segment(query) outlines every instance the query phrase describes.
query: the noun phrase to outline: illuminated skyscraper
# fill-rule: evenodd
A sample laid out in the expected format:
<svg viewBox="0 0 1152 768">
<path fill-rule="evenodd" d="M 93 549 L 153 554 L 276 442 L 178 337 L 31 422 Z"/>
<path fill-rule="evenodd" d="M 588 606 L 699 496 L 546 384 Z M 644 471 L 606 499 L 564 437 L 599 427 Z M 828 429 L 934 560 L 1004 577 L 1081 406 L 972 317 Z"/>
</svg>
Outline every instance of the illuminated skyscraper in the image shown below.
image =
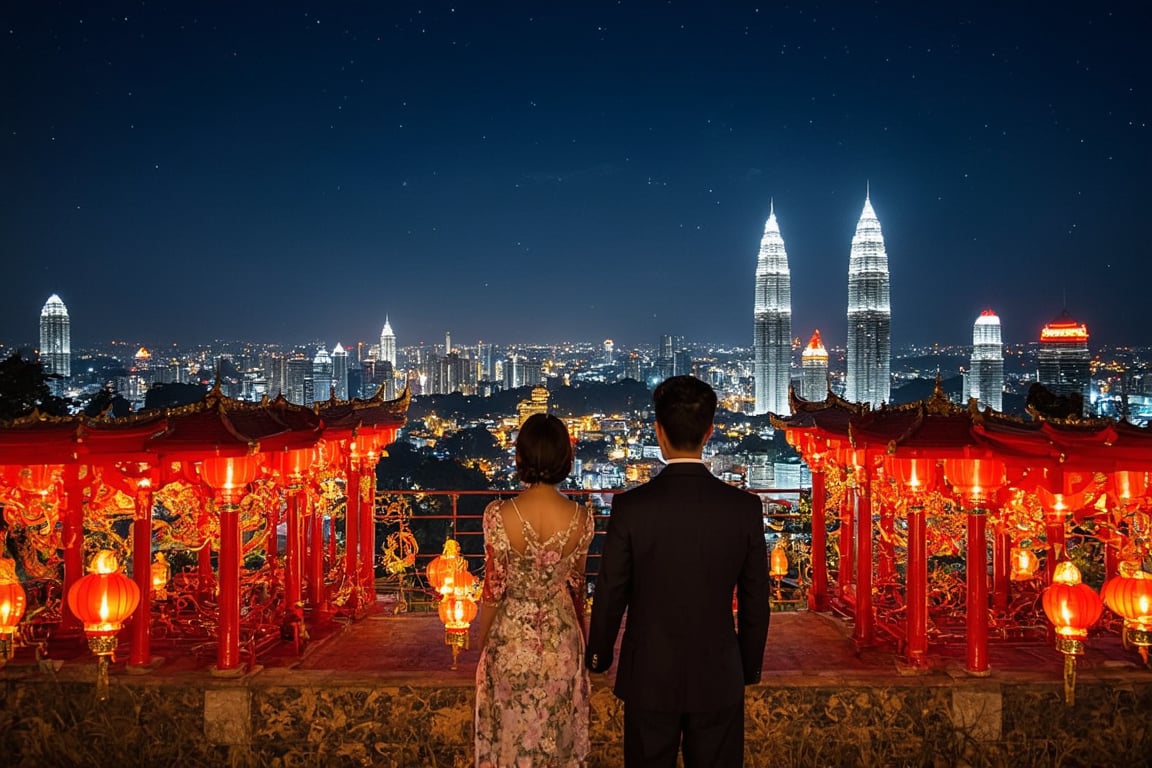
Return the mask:
<svg viewBox="0 0 1152 768">
<path fill-rule="evenodd" d="M 997 411 L 1002 411 L 1002 398 L 1004 383 L 1004 362 L 1000 318 L 990 309 L 985 309 L 975 322 L 973 333 L 973 347 L 969 376 L 969 396 L 977 400 L 980 407 L 989 407 Z"/>
<path fill-rule="evenodd" d="M 349 365 L 348 356 L 346 350 L 338 343 L 331 354 L 332 370 L 332 376 L 334 383 L 336 398 L 343 400 L 348 399 L 348 379 Z"/>
<path fill-rule="evenodd" d="M 52 294 L 42 309 L 39 330 L 40 334 L 39 357 L 45 374 L 60 376 L 65 378 L 70 377 L 70 320 L 66 307 L 58 295 Z M 63 393 L 63 381 L 54 378 L 50 384 L 52 391 L 58 395 Z"/>
<path fill-rule="evenodd" d="M 1084 409 L 1082 413 L 1087 413 L 1090 391 L 1090 353 L 1088 347 L 1089 336 L 1086 325 L 1073 319 L 1065 309 L 1059 317 L 1044 326 L 1041 332 L 1038 354 L 1038 381 L 1053 393 L 1060 395 L 1079 393 L 1083 399 Z"/>
<path fill-rule="evenodd" d="M 396 337 L 386 315 L 386 321 L 381 334 L 378 360 L 382 361 L 386 361 L 392 364 L 393 369 L 397 369 L 397 356 Z"/>
<path fill-rule="evenodd" d="M 318 401 L 328 400 L 331 396 L 333 384 L 333 362 L 325 347 L 321 346 L 312 361 L 313 400 Z"/>
<path fill-rule="evenodd" d="M 791 298 L 790 273 L 785 246 L 774 212 L 774 206 L 770 205 L 770 213 L 765 226 L 757 261 L 754 310 L 754 360 L 755 414 L 771 413 L 786 415 L 790 413 L 788 395 L 791 377 Z"/>
<path fill-rule="evenodd" d="M 802 353 L 802 370 L 801 397 L 806 400 L 819 402 L 826 400 L 828 393 L 828 381 L 829 355 L 823 344 L 818 328 L 813 334 L 807 346 Z"/>
<path fill-rule="evenodd" d="M 880 224 L 867 195 L 851 246 L 849 276 L 846 399 L 852 402 L 868 403 L 876 407 L 888 401 L 890 394 L 891 340 L 890 282 L 887 256 Z"/>
</svg>

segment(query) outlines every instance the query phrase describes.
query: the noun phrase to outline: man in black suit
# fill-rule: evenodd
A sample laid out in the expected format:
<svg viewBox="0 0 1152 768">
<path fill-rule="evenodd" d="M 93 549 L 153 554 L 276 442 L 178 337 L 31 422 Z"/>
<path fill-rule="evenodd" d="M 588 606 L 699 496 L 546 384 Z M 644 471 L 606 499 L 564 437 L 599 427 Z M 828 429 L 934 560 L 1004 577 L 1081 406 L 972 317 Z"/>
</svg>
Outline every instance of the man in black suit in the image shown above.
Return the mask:
<svg viewBox="0 0 1152 768">
<path fill-rule="evenodd" d="M 625 702 L 624 747 L 626 768 L 674 766 L 682 746 L 685 768 L 742 766 L 744 686 L 759 682 L 769 620 L 770 583 L 760 500 L 715 478 L 701 460 L 703 447 L 712 433 L 717 397 L 709 385 L 689 375 L 666 379 L 654 392 L 656 436 L 667 465 L 651 482 L 614 497 L 595 592 L 585 663 L 594 672 L 606 672 L 613 660 L 613 647 L 626 609 L 628 613 L 613 692 Z M 738 598 L 738 618 L 734 628 L 731 603 L 734 588 Z"/>
</svg>

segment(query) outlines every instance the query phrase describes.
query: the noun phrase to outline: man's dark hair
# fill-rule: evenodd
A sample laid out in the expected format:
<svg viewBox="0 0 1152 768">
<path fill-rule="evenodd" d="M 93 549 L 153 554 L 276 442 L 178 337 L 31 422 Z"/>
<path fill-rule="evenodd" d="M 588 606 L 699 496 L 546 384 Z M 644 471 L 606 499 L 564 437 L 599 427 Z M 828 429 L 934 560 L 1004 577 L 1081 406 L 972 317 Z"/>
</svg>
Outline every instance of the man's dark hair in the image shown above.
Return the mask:
<svg viewBox="0 0 1152 768">
<path fill-rule="evenodd" d="M 538 413 L 529 417 L 520 429 L 516 442 L 516 468 L 520 481 L 527 485 L 542 483 L 556 485 L 563 481 L 571 472 L 573 460 L 572 446 L 568 431 L 562 420 L 552 415 Z"/>
<path fill-rule="evenodd" d="M 653 398 L 656 420 L 661 426 L 672 448 L 679 450 L 691 450 L 700 446 L 708 429 L 712 425 L 717 405 L 717 397 L 713 389 L 703 381 L 687 374 L 668 378 L 658 385 L 653 394 Z"/>
</svg>

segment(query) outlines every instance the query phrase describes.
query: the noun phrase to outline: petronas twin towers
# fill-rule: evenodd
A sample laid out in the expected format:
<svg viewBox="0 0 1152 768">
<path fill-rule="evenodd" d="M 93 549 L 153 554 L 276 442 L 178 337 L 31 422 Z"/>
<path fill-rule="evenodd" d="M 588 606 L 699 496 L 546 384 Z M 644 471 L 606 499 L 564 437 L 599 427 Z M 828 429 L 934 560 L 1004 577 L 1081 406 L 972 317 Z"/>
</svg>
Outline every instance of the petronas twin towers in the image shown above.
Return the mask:
<svg viewBox="0 0 1152 768">
<path fill-rule="evenodd" d="M 868 403 L 875 407 L 888 401 L 890 394 L 891 337 L 890 332 L 890 286 L 887 256 L 880 225 L 867 194 L 851 245 L 849 269 L 846 399 L 853 402 Z M 790 414 L 788 396 L 792 364 L 791 291 L 787 254 L 772 205 L 764 232 L 757 262 L 754 319 L 754 357 L 755 413 Z"/>
</svg>

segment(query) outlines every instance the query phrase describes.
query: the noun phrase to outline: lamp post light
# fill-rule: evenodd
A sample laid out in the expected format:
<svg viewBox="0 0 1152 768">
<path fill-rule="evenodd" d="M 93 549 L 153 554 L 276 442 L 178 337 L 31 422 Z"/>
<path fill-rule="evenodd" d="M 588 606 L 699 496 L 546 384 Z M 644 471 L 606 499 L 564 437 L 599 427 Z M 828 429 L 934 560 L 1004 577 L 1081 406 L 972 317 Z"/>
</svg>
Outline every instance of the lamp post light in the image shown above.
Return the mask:
<svg viewBox="0 0 1152 768">
<path fill-rule="evenodd" d="M 1011 581 L 1027 581 L 1034 578 L 1039 565 L 1039 559 L 1031 549 L 1022 547 L 1013 547 L 1010 554 L 1011 566 Z"/>
<path fill-rule="evenodd" d="M 477 604 L 471 593 L 471 588 L 457 584 L 451 592 L 444 595 L 439 606 L 439 616 L 445 627 L 445 642 L 452 650 L 452 663 L 450 668 L 455 671 L 458 667 L 458 657 L 461 650 L 469 648 L 469 634 L 470 624 L 475 618 L 478 612 Z"/>
<path fill-rule="evenodd" d="M 171 566 L 163 552 L 157 552 L 150 566 L 150 578 L 151 590 L 153 599 L 162 601 L 168 598 L 167 586 L 171 577 Z"/>
<path fill-rule="evenodd" d="M 98 657 L 96 688 L 97 701 L 105 701 L 109 698 L 108 666 L 117 646 L 117 635 L 125 620 L 132 614 L 140 600 L 140 591 L 136 583 L 119 571 L 119 563 L 112 551 L 104 550 L 97 553 L 91 561 L 89 574 L 74 583 L 67 596 L 67 602 L 73 613 L 81 620 L 90 648 Z"/>
<path fill-rule="evenodd" d="M 1081 572 L 1071 561 L 1065 560 L 1056 567 L 1053 582 L 1043 593 L 1042 602 L 1045 613 L 1054 626 L 1056 635 L 1056 649 L 1064 655 L 1064 676 L 1065 704 L 1070 707 L 1074 704 L 1076 678 L 1076 656 L 1083 654 L 1088 630 L 1101 616 L 1103 604 L 1099 595 L 1081 580 Z"/>
<path fill-rule="evenodd" d="M 15 644 L 14 640 L 15 634 L 26 608 L 26 594 L 16 575 L 15 563 L 11 558 L 0 557 L 0 668 L 13 656 Z"/>
</svg>

